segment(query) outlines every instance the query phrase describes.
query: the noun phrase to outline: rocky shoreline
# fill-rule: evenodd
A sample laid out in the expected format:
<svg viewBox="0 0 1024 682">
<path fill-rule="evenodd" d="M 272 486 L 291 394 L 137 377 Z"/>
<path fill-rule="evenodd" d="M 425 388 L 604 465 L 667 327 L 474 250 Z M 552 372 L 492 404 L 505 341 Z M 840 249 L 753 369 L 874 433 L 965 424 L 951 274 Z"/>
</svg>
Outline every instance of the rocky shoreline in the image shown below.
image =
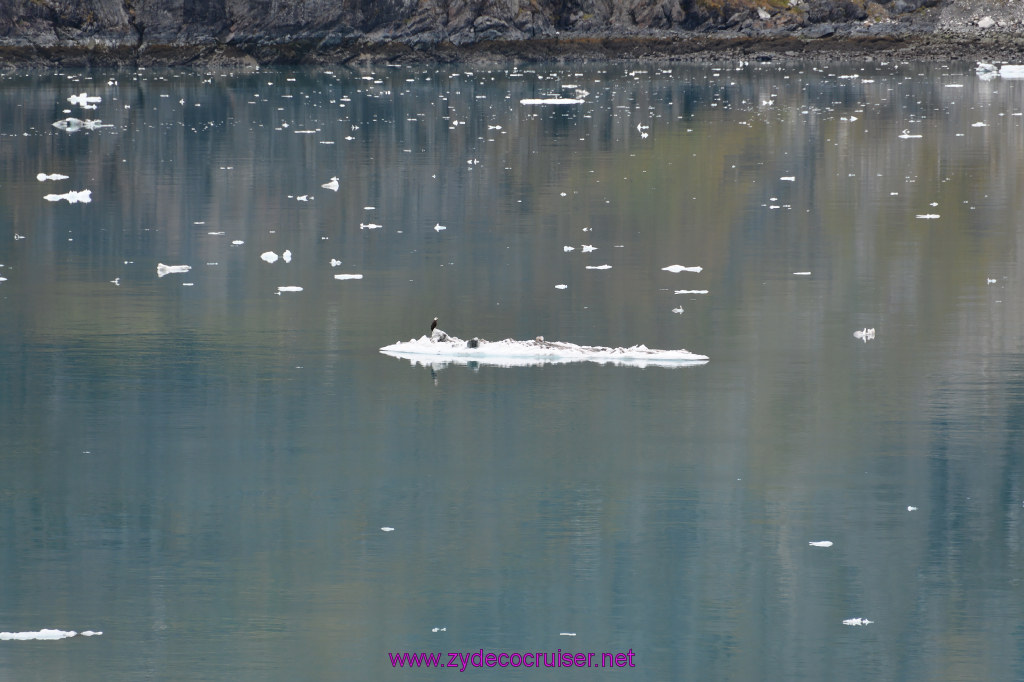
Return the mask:
<svg viewBox="0 0 1024 682">
<path fill-rule="evenodd" d="M 343 5 L 324 0 L 11 0 L 0 8 L 0 67 L 174 66 L 231 66 L 287 64 L 408 63 L 468 63 L 617 60 L 712 61 L 732 59 L 907 59 L 1017 61 L 1024 59 L 1024 0 L 965 2 L 958 0 L 805 0 L 550 0 L 398 0 L 386 1 L 354 0 Z"/>
</svg>

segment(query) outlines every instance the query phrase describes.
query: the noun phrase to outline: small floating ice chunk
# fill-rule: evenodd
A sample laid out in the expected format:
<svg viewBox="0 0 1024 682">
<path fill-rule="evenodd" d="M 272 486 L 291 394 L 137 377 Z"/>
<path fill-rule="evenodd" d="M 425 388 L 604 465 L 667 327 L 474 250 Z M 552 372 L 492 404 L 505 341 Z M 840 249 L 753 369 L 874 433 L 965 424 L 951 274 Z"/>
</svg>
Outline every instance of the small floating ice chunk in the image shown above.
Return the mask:
<svg viewBox="0 0 1024 682">
<path fill-rule="evenodd" d="M 366 229 L 367 230 L 379 229 L 383 226 L 379 224 L 369 223 L 360 223 L 359 227 L 362 230 Z"/>
<path fill-rule="evenodd" d="M 29 640 L 56 640 L 74 637 L 78 634 L 76 631 L 66 631 L 55 629 L 43 629 L 38 631 L 24 632 L 0 632 L 0 640 L 18 640 L 22 641 Z"/>
<path fill-rule="evenodd" d="M 385 527 L 381 527 L 381 531 L 386 532 L 391 532 L 395 530 L 395 528 L 387 526 L 383 526 Z"/>
<path fill-rule="evenodd" d="M 565 284 L 557 284 L 556 283 L 555 288 L 561 290 L 567 289 L 567 285 Z"/>
<path fill-rule="evenodd" d="M 999 70 L 999 75 L 1001 78 L 1014 79 L 1020 79 L 1024 78 L 1024 65 L 1010 64 L 1002 64 Z"/>
<path fill-rule="evenodd" d="M 907 510 L 908 512 L 917 511 L 918 509 L 918 507 L 914 506 L 907 506 Z"/>
<path fill-rule="evenodd" d="M 808 545 L 815 547 L 829 547 L 833 546 L 833 542 L 828 540 L 821 541 L 810 541 Z"/>
<path fill-rule="evenodd" d="M 104 633 L 101 631 L 94 631 L 88 630 L 80 633 L 81 636 L 88 637 L 96 636 L 100 636 Z"/>
<path fill-rule="evenodd" d="M 681 307 L 673 308 L 672 311 L 673 313 L 680 314 L 684 313 L 684 309 L 680 306 Z"/>
<path fill-rule="evenodd" d="M 434 633 L 441 632 L 446 632 L 447 628 L 445 627 L 435 627 L 430 630 Z"/>
<path fill-rule="evenodd" d="M 331 180 L 327 183 L 322 184 L 321 187 L 336 192 L 338 191 L 340 186 L 338 177 L 332 176 Z"/>
<path fill-rule="evenodd" d="M 54 122 L 53 126 L 71 133 L 81 130 L 94 130 L 99 128 L 114 127 L 110 124 L 103 124 L 101 120 L 84 120 L 71 117 Z"/>
<path fill-rule="evenodd" d="M 597 270 L 605 270 L 613 268 L 610 264 L 601 264 L 603 265 L 590 266 L 590 265 L 586 266 L 585 265 L 586 269 Z"/>
<path fill-rule="evenodd" d="M 972 124 L 972 127 L 987 127 L 988 125 L 987 123 L 979 121 Z"/>
<path fill-rule="evenodd" d="M 436 231 L 439 232 L 447 229 L 447 227 L 438 223 L 432 228 Z"/>
<path fill-rule="evenodd" d="M 812 273 L 809 271 L 799 271 L 797 272 L 793 272 L 793 275 L 798 276 L 810 276 Z"/>
<path fill-rule="evenodd" d="M 565 636 L 574 637 L 578 635 L 574 632 L 561 632 L 560 631 L 559 636 Z"/>
<path fill-rule="evenodd" d="M 340 273 L 334 275 L 334 278 L 338 280 L 357 280 L 363 278 L 363 274 L 349 273 Z"/>
<path fill-rule="evenodd" d="M 72 191 L 62 194 L 48 194 L 43 197 L 46 201 L 54 202 L 64 200 L 71 204 L 78 203 L 91 203 L 91 190 L 87 190 Z"/>
<path fill-rule="evenodd" d="M 938 219 L 941 217 L 940 214 L 917 214 L 914 218 L 921 219 Z"/>
<path fill-rule="evenodd" d="M 851 618 L 849 619 L 844 619 L 843 622 L 844 625 L 853 626 L 860 626 L 870 624 L 874 622 L 864 618 Z"/>
<path fill-rule="evenodd" d="M 529 106 L 532 105 L 563 105 L 582 104 L 585 100 L 572 98 L 559 98 L 525 98 L 520 100 L 520 104 Z"/>
<path fill-rule="evenodd" d="M 163 277 L 168 274 L 185 273 L 192 269 L 190 265 L 166 265 L 162 263 L 158 263 L 157 270 L 158 277 Z"/>
<path fill-rule="evenodd" d="M 278 294 L 285 292 L 299 292 L 303 291 L 303 287 L 299 286 L 293 286 L 290 285 L 286 286 L 278 286 L 277 289 Z"/>
<path fill-rule="evenodd" d="M 780 181 L 784 181 L 795 182 L 795 176 L 781 176 L 783 177 L 779 177 Z"/>
<path fill-rule="evenodd" d="M 987 278 L 987 284 L 993 284 L 997 282 L 997 279 L 989 278 Z"/>
<path fill-rule="evenodd" d="M 286 263 L 290 263 L 292 259 L 292 253 L 291 251 L 286 249 L 282 254 L 282 260 Z"/>
<path fill-rule="evenodd" d="M 704 295 L 708 294 L 708 290 L 675 290 L 674 294 L 678 295 L 683 294 L 695 294 Z"/>
<path fill-rule="evenodd" d="M 570 252 L 575 250 L 575 247 L 566 245 L 564 246 L 563 247 L 563 252 Z"/>
<path fill-rule="evenodd" d="M 311 198 L 307 195 L 301 195 L 296 197 L 296 200 L 302 202 L 308 202 Z"/>
<path fill-rule="evenodd" d="M 237 246 L 244 245 L 244 240 L 233 240 L 231 245 Z"/>
<path fill-rule="evenodd" d="M 277 261 L 279 257 L 275 252 L 271 251 L 266 251 L 260 255 L 260 259 L 268 263 L 273 263 Z"/>
<path fill-rule="evenodd" d="M 865 343 L 869 340 L 875 339 L 875 328 L 864 328 L 864 329 L 856 331 L 852 334 L 855 338 L 863 340 Z"/>
<path fill-rule="evenodd" d="M 342 261 L 333 258 L 330 260 L 330 264 L 332 268 L 342 264 Z"/>
<path fill-rule="evenodd" d="M 923 136 L 920 134 L 911 134 L 908 129 L 904 129 L 898 137 L 901 139 L 918 139 Z"/>
<path fill-rule="evenodd" d="M 597 247 L 591 245 L 583 244 L 585 245 L 581 245 L 581 252 L 584 253 L 588 253 L 597 250 Z"/>
<path fill-rule="evenodd" d="M 674 273 L 684 272 L 696 272 L 698 273 L 702 271 L 702 266 L 684 266 L 675 264 L 669 266 L 663 267 L 662 270 L 667 271 Z"/>
<path fill-rule="evenodd" d="M 57 173 L 48 174 L 44 173 L 38 173 L 36 177 L 38 181 L 42 182 L 47 180 L 54 181 L 68 179 L 69 176 Z"/>
<path fill-rule="evenodd" d="M 101 96 L 91 96 L 84 92 L 77 95 L 73 95 L 67 98 L 68 102 L 73 105 L 85 105 L 98 103 L 102 101 Z"/>
</svg>

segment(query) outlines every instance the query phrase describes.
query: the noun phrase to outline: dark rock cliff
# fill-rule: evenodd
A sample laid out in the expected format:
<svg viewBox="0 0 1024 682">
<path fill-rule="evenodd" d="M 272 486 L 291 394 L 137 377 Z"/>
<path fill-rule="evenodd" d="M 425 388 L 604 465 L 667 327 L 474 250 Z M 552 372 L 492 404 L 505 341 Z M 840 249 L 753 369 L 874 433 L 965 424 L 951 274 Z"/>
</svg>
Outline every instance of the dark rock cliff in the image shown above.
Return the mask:
<svg viewBox="0 0 1024 682">
<path fill-rule="evenodd" d="M 0 63 L 126 64 L 208 62 L 293 63 L 383 59 L 408 60 L 482 58 L 589 58 L 702 55 L 733 51 L 748 53 L 760 50 L 794 52 L 900 50 L 939 55 L 982 46 L 995 53 L 1014 54 L 1024 52 L 1024 13 L 1011 2 L 964 2 L 960 0 L 4 0 L 0 5 Z"/>
</svg>

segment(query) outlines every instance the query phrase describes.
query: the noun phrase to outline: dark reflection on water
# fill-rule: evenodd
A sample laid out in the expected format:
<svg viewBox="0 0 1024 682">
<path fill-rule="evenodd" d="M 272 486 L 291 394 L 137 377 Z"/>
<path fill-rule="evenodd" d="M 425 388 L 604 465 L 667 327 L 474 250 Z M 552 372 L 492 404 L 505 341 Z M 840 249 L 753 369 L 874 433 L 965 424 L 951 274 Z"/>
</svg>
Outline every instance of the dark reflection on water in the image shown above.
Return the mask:
<svg viewBox="0 0 1024 682">
<path fill-rule="evenodd" d="M 635 670 L 478 669 L 495 679 L 865 679 L 1017 679 L 1024 676 L 1021 573 L 1023 407 L 1018 218 L 1023 213 L 1021 82 L 978 79 L 969 68 L 881 65 L 678 67 L 541 67 L 500 70 L 263 71 L 237 74 L 157 71 L 6 75 L 0 119 L 0 603 L 0 632 L 101 629 L 102 637 L 0 643 L 0 675 L 14 679 L 376 679 L 392 677 L 388 651 L 635 651 Z M 689 349 L 712 357 L 708 365 L 691 368 L 418 366 L 377 353 L 379 346 L 422 335 L 435 314 L 452 334 Z M 66 116 L 101 119 L 115 127 L 67 134 L 49 125 Z M 520 99 L 574 94 L 587 89 L 582 106 L 524 106 Z M 92 189 L 91 204 L 47 203 L 43 194 Z M 68 105 L 66 97 L 84 91 L 104 97 L 95 112 Z M 160 263 L 192 265 L 188 272 L 156 277 Z M 268 265 L 259 254 L 287 249 L 294 259 Z M 39 182 L 38 172 L 69 174 L 68 181 Z M 663 271 L 671 264 L 703 267 L 701 273 Z M 419 671 L 424 679 L 446 679 L 456 671 Z"/>
</svg>

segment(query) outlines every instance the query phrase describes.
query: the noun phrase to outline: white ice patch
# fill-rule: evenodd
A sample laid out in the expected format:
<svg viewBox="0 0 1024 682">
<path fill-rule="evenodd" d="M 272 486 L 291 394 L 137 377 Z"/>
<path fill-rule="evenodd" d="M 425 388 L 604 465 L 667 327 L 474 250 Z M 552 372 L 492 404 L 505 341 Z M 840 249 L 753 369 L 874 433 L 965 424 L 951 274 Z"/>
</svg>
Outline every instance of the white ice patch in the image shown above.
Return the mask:
<svg viewBox="0 0 1024 682">
<path fill-rule="evenodd" d="M 564 246 L 563 247 L 563 252 L 570 252 L 575 250 L 575 247 L 566 245 Z"/>
<path fill-rule="evenodd" d="M 447 227 L 438 223 L 432 228 L 437 232 L 439 232 L 447 229 Z"/>
<path fill-rule="evenodd" d="M 675 290 L 674 294 L 678 295 L 683 294 L 695 294 L 704 295 L 708 294 L 708 290 Z"/>
<path fill-rule="evenodd" d="M 860 626 L 870 624 L 874 622 L 864 618 L 851 618 L 849 619 L 844 619 L 843 622 L 844 625 L 853 626 Z"/>
<path fill-rule="evenodd" d="M 102 101 L 101 96 L 91 96 L 84 92 L 77 95 L 73 95 L 67 98 L 68 102 L 73 105 L 85 105 L 98 103 Z"/>
<path fill-rule="evenodd" d="M 907 506 L 907 510 L 908 512 L 917 511 L 918 509 L 918 507 L 914 506 Z"/>
<path fill-rule="evenodd" d="M 597 247 L 591 245 L 583 244 L 585 245 L 581 245 L 581 252 L 584 253 L 588 253 L 597 250 Z"/>
<path fill-rule="evenodd" d="M 383 526 L 385 527 L 381 527 L 381 531 L 386 532 L 392 532 L 396 529 L 395 528 L 387 526 Z"/>
<path fill-rule="evenodd" d="M 795 182 L 795 176 L 783 176 L 779 178 L 781 182 L 782 181 Z"/>
<path fill-rule="evenodd" d="M 330 261 L 330 265 L 332 268 L 342 264 L 342 261 L 335 259 L 332 258 Z"/>
<path fill-rule="evenodd" d="M 921 219 L 938 219 L 941 217 L 940 214 L 917 214 L 914 218 Z"/>
<path fill-rule="evenodd" d="M 359 228 L 362 230 L 366 229 L 367 230 L 379 229 L 383 227 L 383 226 L 379 224 L 369 223 L 360 223 Z"/>
<path fill-rule="evenodd" d="M 922 138 L 922 134 L 911 134 L 908 130 L 904 129 L 898 137 L 901 139 L 917 139 Z"/>
<path fill-rule="evenodd" d="M 321 187 L 336 192 L 339 190 L 340 185 L 338 177 L 332 176 L 331 180 L 327 183 L 322 184 Z"/>
<path fill-rule="evenodd" d="M 43 182 L 48 180 L 53 181 L 68 179 L 69 176 L 57 173 L 48 174 L 44 173 L 38 173 L 36 177 L 38 181 Z"/>
<path fill-rule="evenodd" d="M 556 283 L 555 288 L 561 290 L 567 289 L 567 285 L 565 284 L 557 284 Z"/>
<path fill-rule="evenodd" d="M 698 273 L 702 271 L 702 266 L 684 266 L 675 264 L 669 266 L 663 267 L 662 270 L 674 273 L 684 272 L 696 272 Z"/>
<path fill-rule="evenodd" d="M 54 202 L 64 200 L 71 204 L 78 203 L 91 203 L 91 190 L 87 190 L 72 191 L 62 194 L 48 194 L 43 197 L 46 201 Z"/>
<path fill-rule="evenodd" d="M 520 104 L 525 105 L 565 105 L 582 104 L 585 100 L 572 98 L 525 98 L 520 100 Z"/>
<path fill-rule="evenodd" d="M 74 637 L 79 635 L 89 637 L 103 635 L 102 631 L 84 631 L 80 633 L 72 630 L 67 631 L 56 629 L 43 629 L 38 631 L 8 632 L 0 632 L 0 640 L 57 640 Z"/>
<path fill-rule="evenodd" d="M 589 266 L 591 265 L 585 266 L 586 269 L 595 270 L 605 270 L 613 268 L 610 264 L 601 264 L 603 265 Z"/>
<path fill-rule="evenodd" d="M 346 273 L 334 274 L 334 277 L 337 280 L 357 280 L 363 278 L 363 274 Z"/>
<path fill-rule="evenodd" d="M 71 133 L 81 130 L 93 130 L 101 128 L 113 127 L 113 124 L 103 124 L 101 120 L 83 120 L 71 117 L 54 122 L 52 125 L 57 128 L 65 131 Z"/>
<path fill-rule="evenodd" d="M 573 632 L 561 632 L 560 631 L 559 636 L 566 636 L 573 637 L 577 636 L 577 633 Z"/>
<path fill-rule="evenodd" d="M 855 331 L 852 335 L 856 338 L 864 341 L 865 343 L 869 340 L 875 339 L 875 328 L 864 328 L 861 330 Z"/>
<path fill-rule="evenodd" d="M 191 266 L 187 265 L 166 265 L 162 263 L 158 263 L 157 268 L 157 274 L 159 278 L 169 274 L 184 273 L 191 270 Z"/>
<path fill-rule="evenodd" d="M 808 545 L 815 547 L 829 547 L 833 546 L 833 542 L 828 540 L 822 541 L 810 541 Z"/>
<path fill-rule="evenodd" d="M 260 259 L 268 263 L 274 263 L 278 260 L 278 256 L 275 252 L 271 251 L 266 251 L 260 255 Z"/>
<path fill-rule="evenodd" d="M 684 312 L 684 308 L 680 306 L 672 309 L 672 312 L 678 314 L 683 314 Z"/>
<path fill-rule="evenodd" d="M 292 253 L 291 251 L 286 249 L 282 254 L 282 260 L 286 263 L 290 263 L 292 259 Z"/>
<path fill-rule="evenodd" d="M 797 272 L 793 272 L 792 274 L 796 276 L 810 276 L 812 273 L 809 271 L 799 271 Z"/>
<path fill-rule="evenodd" d="M 999 75 L 1001 78 L 1014 79 L 1024 79 L 1024 65 L 1004 64 L 999 68 Z"/>
<path fill-rule="evenodd" d="M 277 286 L 277 292 L 279 296 L 283 292 L 299 292 L 303 291 L 303 287 L 299 286 L 292 286 Z"/>
<path fill-rule="evenodd" d="M 526 341 L 509 339 L 493 342 L 477 339 L 471 343 L 455 337 L 438 335 L 436 330 L 434 338 L 425 335 L 417 339 L 396 343 L 380 348 L 381 353 L 408 360 L 413 364 L 431 365 L 448 363 L 467 364 L 472 363 L 506 367 L 515 367 L 586 362 L 643 367 L 648 366 L 676 367 L 706 363 L 709 358 L 684 349 L 668 350 L 650 349 L 643 345 L 616 348 L 578 345 L 566 342 L 550 342 L 539 339 Z"/>
</svg>

